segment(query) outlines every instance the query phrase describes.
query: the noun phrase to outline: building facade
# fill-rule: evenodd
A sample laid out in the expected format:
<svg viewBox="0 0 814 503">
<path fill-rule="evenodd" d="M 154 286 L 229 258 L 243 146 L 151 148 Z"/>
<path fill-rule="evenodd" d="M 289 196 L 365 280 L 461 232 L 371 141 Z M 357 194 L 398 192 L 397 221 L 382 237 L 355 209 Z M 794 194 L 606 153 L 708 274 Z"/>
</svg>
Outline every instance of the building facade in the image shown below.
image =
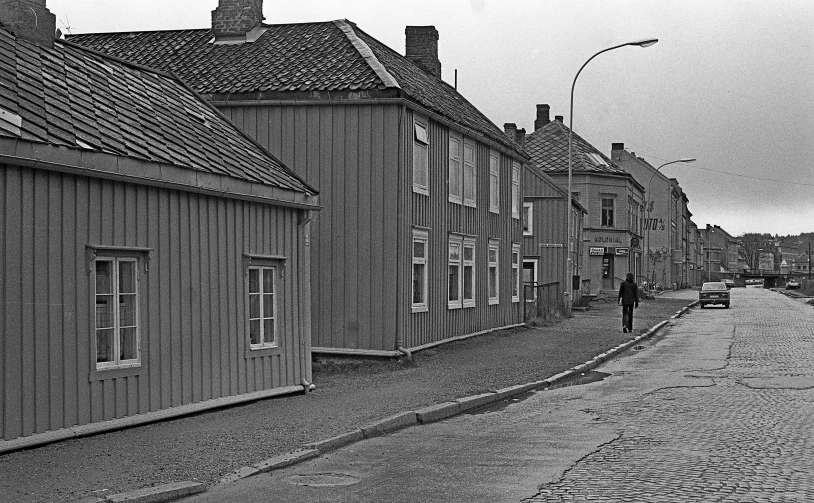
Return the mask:
<svg viewBox="0 0 814 503">
<path fill-rule="evenodd" d="M 657 288 L 681 288 L 691 285 L 691 276 L 690 223 L 692 215 L 688 208 L 689 200 L 676 179 L 666 176 L 661 170 L 666 164 L 654 167 L 643 158 L 626 150 L 623 143 L 612 143 L 611 160 L 631 175 L 645 187 L 647 201 L 644 216 L 644 275 L 648 278 L 647 282 Z"/>
<path fill-rule="evenodd" d="M 316 191 L 222 116 L 175 77 L 101 55 L 53 37 L 53 31 L 29 38 L 30 32 L 49 27 L 46 22 L 21 27 L 15 8 L 27 9 L 27 2 L 2 5 L 0 24 L 10 24 L 15 33 L 0 27 L 0 50 L 13 70 L 0 72 L 0 182 L 0 305 L 0 451 L 179 415 L 248 400 L 308 390 L 311 383 L 309 261 L 309 221 L 319 208 Z M 37 15 L 42 22 L 51 14 L 44 8 Z"/>
<path fill-rule="evenodd" d="M 324 210 L 314 219 L 312 275 L 313 351 L 317 353 L 394 356 L 448 341 L 523 323 L 523 306 L 521 302 L 523 171 L 527 155 L 452 87 L 441 80 L 437 30 L 432 27 L 407 27 L 407 57 L 402 56 L 346 20 L 318 23 L 269 25 L 262 23 L 262 1 L 239 0 L 242 10 L 229 9 L 223 0 L 214 12 L 212 29 L 74 36 L 72 40 L 96 49 L 175 72 L 239 126 L 319 190 Z"/>
<path fill-rule="evenodd" d="M 587 213 L 584 220 L 581 268 L 578 272 L 583 291 L 590 294 L 616 291 L 628 272 L 632 272 L 641 282 L 642 270 L 642 220 L 644 205 L 644 189 L 642 185 L 593 146 L 573 133 L 572 190 L 573 196 Z M 563 124 L 561 116 L 556 116 L 554 121 L 549 121 L 549 106 L 538 105 L 534 132 L 526 136 L 525 148 L 531 156 L 535 166 L 554 180 L 562 187 L 567 187 L 568 177 L 568 128 Z"/>
</svg>

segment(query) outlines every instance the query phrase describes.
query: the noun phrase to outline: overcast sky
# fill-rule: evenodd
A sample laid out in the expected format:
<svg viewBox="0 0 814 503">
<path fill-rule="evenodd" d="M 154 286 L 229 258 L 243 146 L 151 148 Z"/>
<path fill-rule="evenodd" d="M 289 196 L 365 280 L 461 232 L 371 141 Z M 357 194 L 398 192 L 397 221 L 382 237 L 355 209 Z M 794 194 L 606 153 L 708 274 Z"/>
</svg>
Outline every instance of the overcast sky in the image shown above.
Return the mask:
<svg viewBox="0 0 814 503">
<path fill-rule="evenodd" d="M 591 55 L 607 47 L 652 36 L 661 41 L 650 48 L 627 47 L 606 53 L 593 60 L 580 75 L 575 92 L 574 130 L 609 156 L 612 142 L 619 142 L 655 166 L 680 158 L 696 157 L 696 163 L 666 166 L 662 172 L 677 179 L 689 198 L 693 221 L 700 227 L 716 223 L 735 236 L 747 232 L 767 232 L 780 235 L 814 231 L 814 2 L 807 0 L 638 1 L 634 0 L 388 0 L 314 0 L 296 1 L 264 0 L 265 23 L 293 23 L 347 19 L 403 55 L 405 25 L 433 25 L 439 30 L 439 53 L 445 81 L 453 84 L 457 68 L 459 91 L 500 127 L 509 121 L 532 132 L 536 103 L 550 103 L 552 116 L 563 115 L 568 125 L 569 92 L 576 71 Z M 72 33 L 208 28 L 218 0 L 47 0 L 48 7 L 57 17 L 57 26 Z"/>
</svg>

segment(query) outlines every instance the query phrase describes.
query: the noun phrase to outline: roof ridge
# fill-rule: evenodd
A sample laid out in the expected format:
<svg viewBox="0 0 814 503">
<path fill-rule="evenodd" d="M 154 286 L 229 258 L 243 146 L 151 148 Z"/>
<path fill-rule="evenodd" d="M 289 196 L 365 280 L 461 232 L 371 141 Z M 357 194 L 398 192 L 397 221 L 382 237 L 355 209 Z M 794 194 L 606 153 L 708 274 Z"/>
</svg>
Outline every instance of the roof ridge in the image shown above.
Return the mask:
<svg viewBox="0 0 814 503">
<path fill-rule="evenodd" d="M 394 76 L 389 73 L 382 63 L 378 59 L 368 45 L 358 37 L 354 30 L 352 23 L 346 19 L 340 19 L 333 22 L 346 36 L 350 42 L 380 79 L 386 87 L 401 88 Z"/>
</svg>

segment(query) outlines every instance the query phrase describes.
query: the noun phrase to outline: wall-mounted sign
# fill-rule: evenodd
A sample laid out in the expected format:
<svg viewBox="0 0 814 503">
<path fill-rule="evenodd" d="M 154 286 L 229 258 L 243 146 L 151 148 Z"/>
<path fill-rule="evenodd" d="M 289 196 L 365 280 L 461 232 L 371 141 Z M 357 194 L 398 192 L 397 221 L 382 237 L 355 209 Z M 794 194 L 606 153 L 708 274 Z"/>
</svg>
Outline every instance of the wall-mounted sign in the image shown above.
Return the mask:
<svg viewBox="0 0 814 503">
<path fill-rule="evenodd" d="M 617 247 L 616 250 L 616 255 L 629 255 L 630 249 L 628 248 Z"/>
<path fill-rule="evenodd" d="M 630 241 L 630 246 L 633 248 L 638 248 L 640 243 L 640 241 L 638 237 L 632 237 Z"/>
<path fill-rule="evenodd" d="M 598 243 L 611 243 L 611 244 L 615 243 L 622 244 L 622 236 L 594 236 L 593 242 Z"/>
<path fill-rule="evenodd" d="M 594 256 L 600 256 L 605 254 L 605 248 L 603 247 L 590 247 L 589 250 L 589 255 Z"/>
<path fill-rule="evenodd" d="M 563 244 L 561 243 L 540 243 L 539 246 L 541 248 L 563 248 Z"/>
</svg>

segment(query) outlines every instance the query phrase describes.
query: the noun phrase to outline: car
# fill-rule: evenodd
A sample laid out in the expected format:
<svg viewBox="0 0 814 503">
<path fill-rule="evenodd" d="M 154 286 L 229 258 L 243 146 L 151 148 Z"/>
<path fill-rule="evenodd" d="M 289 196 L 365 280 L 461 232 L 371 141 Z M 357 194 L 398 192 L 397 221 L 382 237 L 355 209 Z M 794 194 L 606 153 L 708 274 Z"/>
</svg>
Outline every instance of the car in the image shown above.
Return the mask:
<svg viewBox="0 0 814 503">
<path fill-rule="evenodd" d="M 722 279 L 721 282 L 725 284 L 727 289 L 730 289 L 734 287 L 736 285 L 735 284 L 734 280 L 726 278 Z"/>
<path fill-rule="evenodd" d="M 699 293 L 699 304 L 702 309 L 708 305 L 722 305 L 726 308 L 730 308 L 730 293 L 726 283 L 722 282 L 704 282 Z"/>
<path fill-rule="evenodd" d="M 800 288 L 800 284 L 797 280 L 791 279 L 789 279 L 786 283 L 785 289 L 798 289 Z"/>
</svg>

